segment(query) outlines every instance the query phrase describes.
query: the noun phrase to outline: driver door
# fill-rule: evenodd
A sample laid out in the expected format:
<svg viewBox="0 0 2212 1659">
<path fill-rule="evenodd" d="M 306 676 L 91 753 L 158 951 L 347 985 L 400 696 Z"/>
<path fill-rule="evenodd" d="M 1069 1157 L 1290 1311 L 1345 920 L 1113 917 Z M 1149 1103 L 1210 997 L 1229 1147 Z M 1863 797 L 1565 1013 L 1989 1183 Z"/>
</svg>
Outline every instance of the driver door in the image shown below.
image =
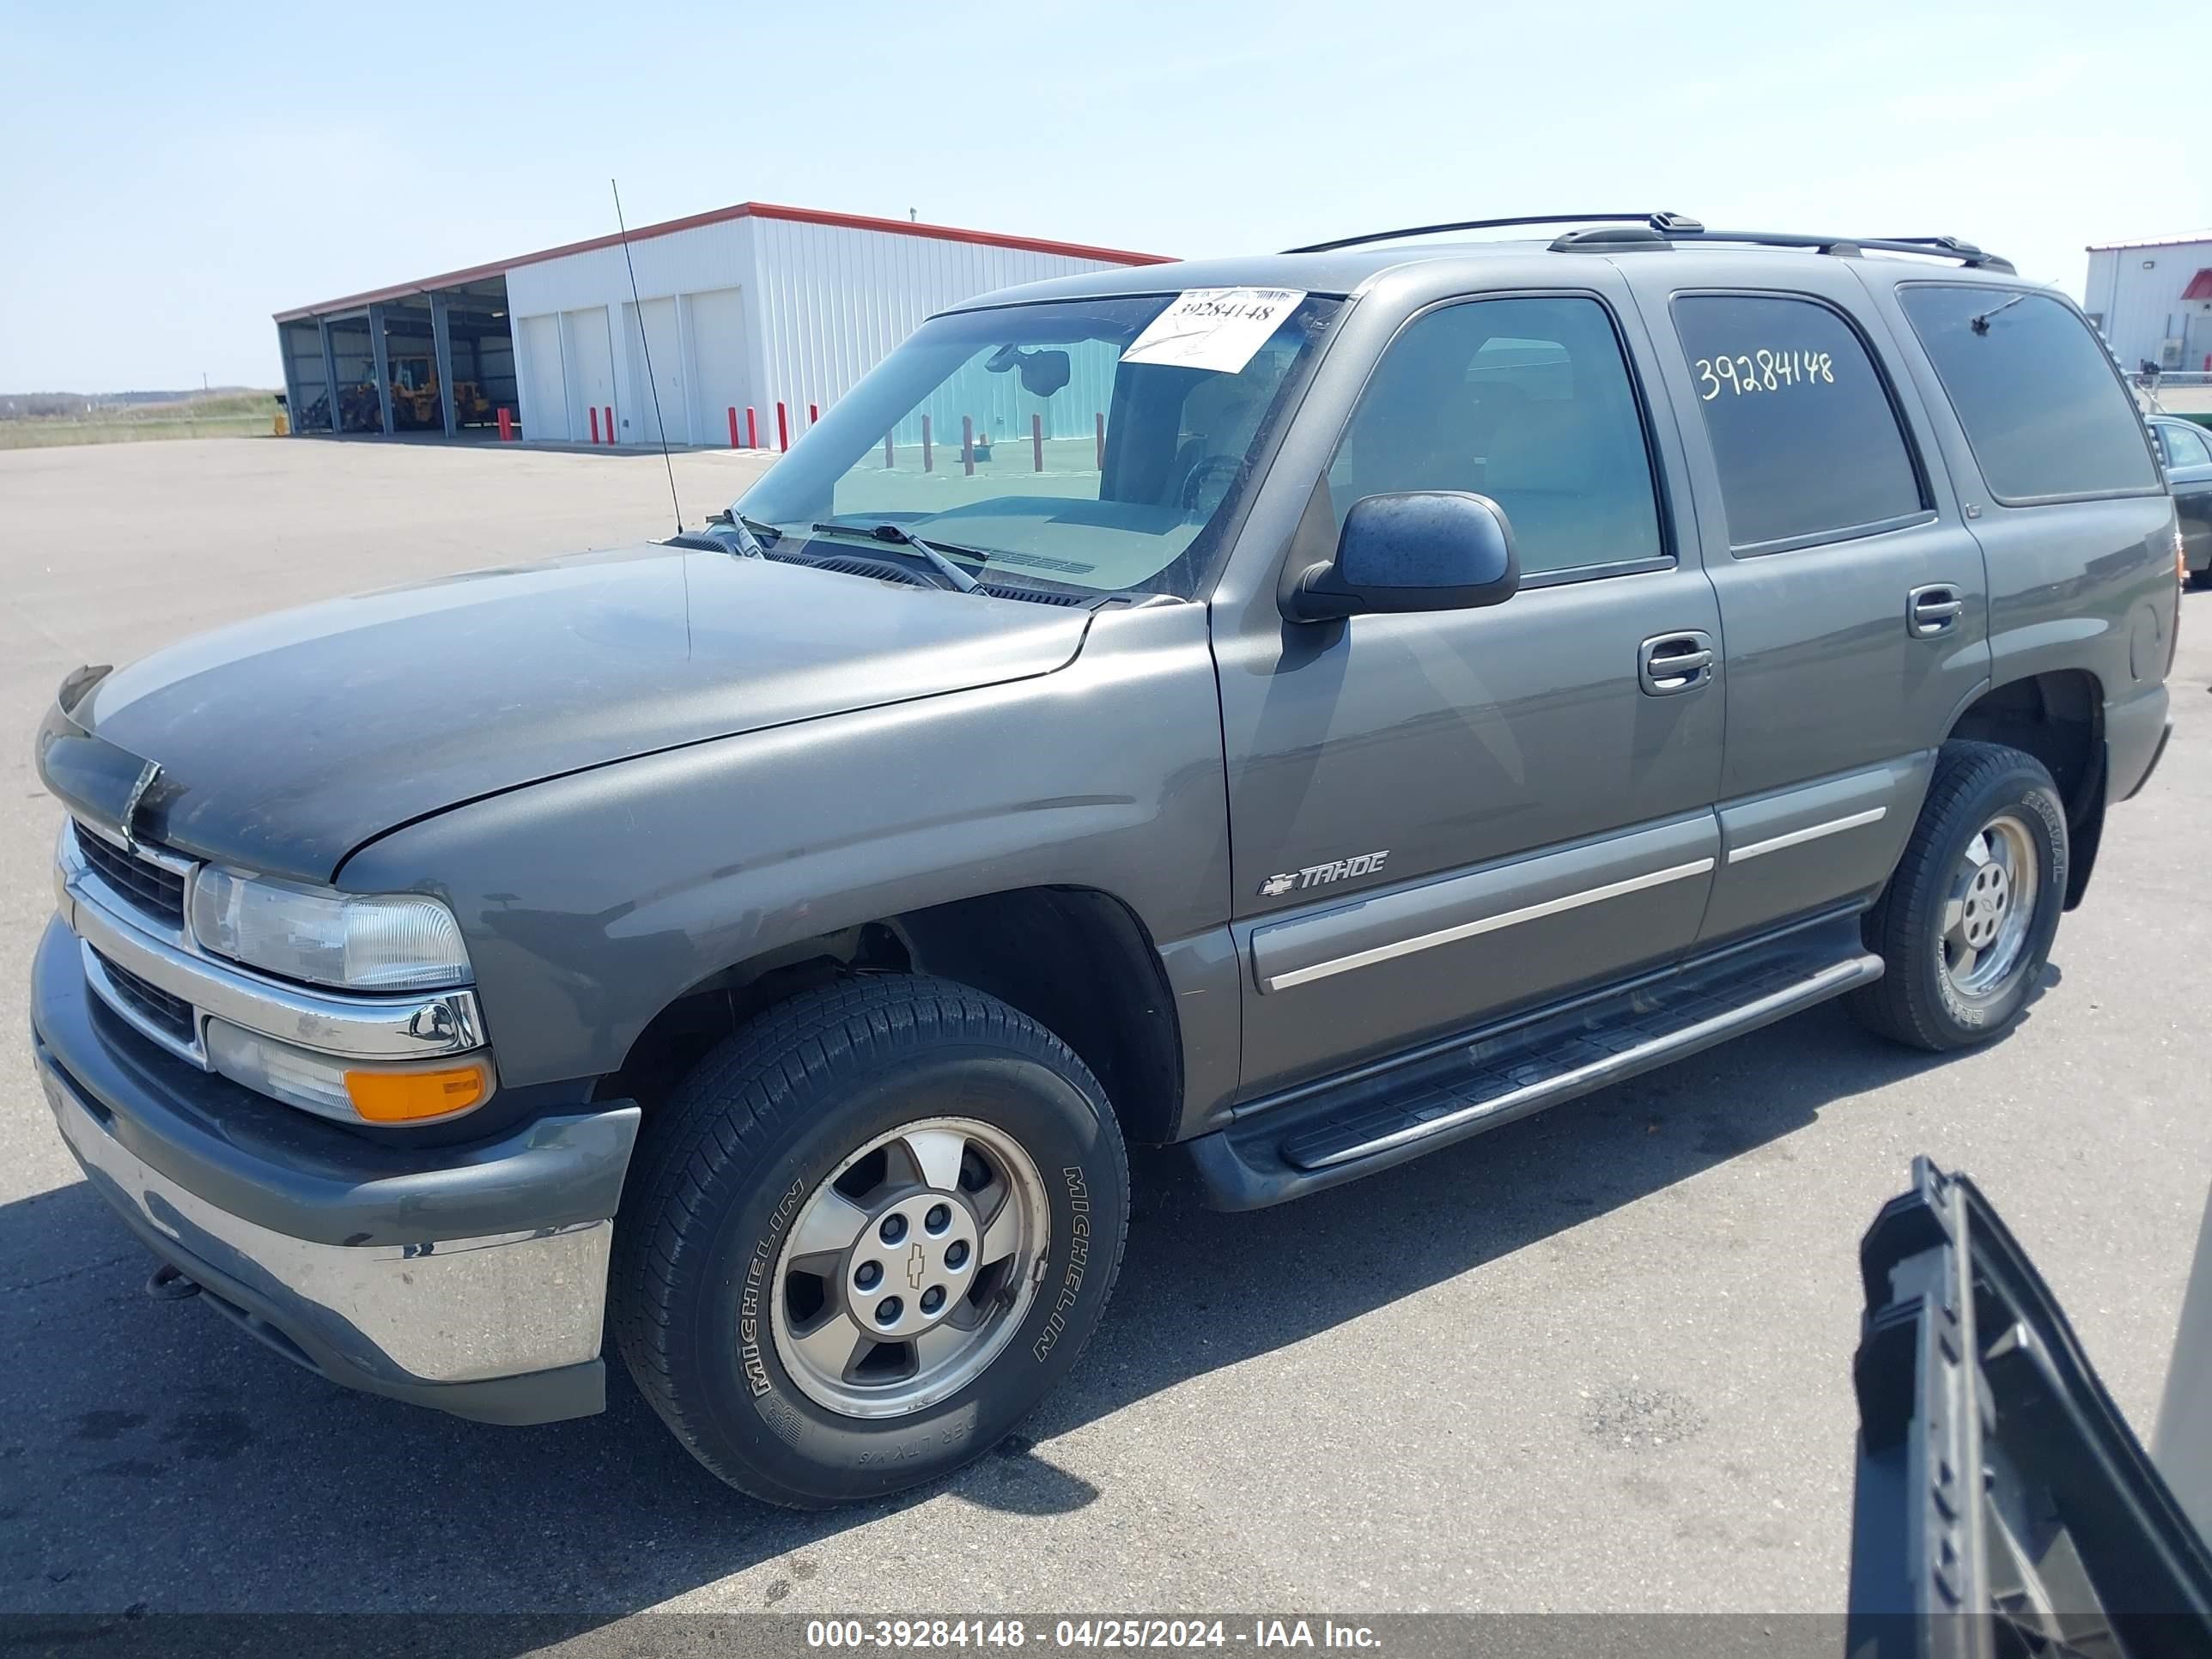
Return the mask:
<svg viewBox="0 0 2212 1659">
<path fill-rule="evenodd" d="M 1674 436 L 1654 427 L 1630 351 L 1632 314 L 1605 271 L 1577 272 L 1605 286 L 1451 299 L 1413 308 L 1376 362 L 1307 508 L 1330 520 L 1329 544 L 1352 501 L 1381 491 L 1457 489 L 1490 495 L 1510 520 L 1523 575 L 1519 592 L 1495 608 L 1287 623 L 1263 595 L 1237 613 L 1218 608 L 1216 648 L 1228 763 L 1237 940 L 1245 966 L 1244 1096 L 1286 1088 L 1685 953 L 1698 932 L 1717 856 L 1724 669 L 1716 598 L 1698 562 L 1693 527 L 1668 514 L 1653 459 Z M 1670 673 L 1665 658 L 1701 653 L 1703 665 Z"/>
</svg>

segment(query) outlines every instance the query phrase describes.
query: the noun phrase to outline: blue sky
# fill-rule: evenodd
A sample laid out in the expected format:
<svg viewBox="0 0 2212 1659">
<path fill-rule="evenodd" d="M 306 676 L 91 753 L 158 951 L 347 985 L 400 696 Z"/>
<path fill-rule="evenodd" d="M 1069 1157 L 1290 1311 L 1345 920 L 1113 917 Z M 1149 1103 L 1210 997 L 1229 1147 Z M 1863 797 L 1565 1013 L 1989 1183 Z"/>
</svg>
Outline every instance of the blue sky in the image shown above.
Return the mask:
<svg viewBox="0 0 2212 1659">
<path fill-rule="evenodd" d="M 2212 170 L 2184 100 L 2149 88 L 2208 62 L 2212 13 L 2196 6 L 1948 6 L 1535 3 L 1492 9 L 1461 3 L 1079 4 L 1037 0 L 717 5 L 67 6 L 9 0 L 0 15 L 0 392 L 276 381 L 273 310 L 611 230 L 607 177 L 618 176 L 633 225 L 752 198 L 1193 255 L 1272 247 L 1388 225 L 1561 209 L 1675 209 L 1726 227 L 1968 236 L 2078 295 L 2086 243 L 2212 224 Z"/>
</svg>

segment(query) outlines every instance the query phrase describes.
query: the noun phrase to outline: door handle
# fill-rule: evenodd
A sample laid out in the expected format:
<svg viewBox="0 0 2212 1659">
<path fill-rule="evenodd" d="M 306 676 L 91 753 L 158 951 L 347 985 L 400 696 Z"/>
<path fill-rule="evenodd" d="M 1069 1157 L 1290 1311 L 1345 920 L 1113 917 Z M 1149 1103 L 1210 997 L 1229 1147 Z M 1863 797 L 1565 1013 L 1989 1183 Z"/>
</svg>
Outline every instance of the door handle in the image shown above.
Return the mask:
<svg viewBox="0 0 2212 1659">
<path fill-rule="evenodd" d="M 1640 689 L 1648 696 L 1670 696 L 1698 689 L 1711 682 L 1717 654 L 1711 635 L 1702 631 L 1690 630 L 1645 639 L 1638 648 L 1638 671 Z"/>
<path fill-rule="evenodd" d="M 1908 594 L 1907 617 L 1908 633 L 1917 638 L 1932 637 L 1951 630 L 1965 611 L 1965 603 L 1957 586 L 1948 584 L 1936 584 L 1913 588 Z"/>
</svg>

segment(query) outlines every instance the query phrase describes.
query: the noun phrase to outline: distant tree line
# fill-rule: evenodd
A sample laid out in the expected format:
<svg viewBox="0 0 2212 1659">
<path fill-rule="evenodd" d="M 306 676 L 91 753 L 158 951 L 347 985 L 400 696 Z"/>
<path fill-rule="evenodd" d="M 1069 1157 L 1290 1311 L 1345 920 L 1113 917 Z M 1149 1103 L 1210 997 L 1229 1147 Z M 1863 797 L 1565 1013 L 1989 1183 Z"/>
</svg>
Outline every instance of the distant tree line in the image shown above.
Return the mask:
<svg viewBox="0 0 2212 1659">
<path fill-rule="evenodd" d="M 250 389 L 238 386 L 219 386 L 202 389 L 134 391 L 102 394 L 56 392 L 0 394 L 0 420 L 68 418 L 80 419 L 107 410 L 158 404 L 187 404 L 210 398 L 234 397 Z"/>
</svg>

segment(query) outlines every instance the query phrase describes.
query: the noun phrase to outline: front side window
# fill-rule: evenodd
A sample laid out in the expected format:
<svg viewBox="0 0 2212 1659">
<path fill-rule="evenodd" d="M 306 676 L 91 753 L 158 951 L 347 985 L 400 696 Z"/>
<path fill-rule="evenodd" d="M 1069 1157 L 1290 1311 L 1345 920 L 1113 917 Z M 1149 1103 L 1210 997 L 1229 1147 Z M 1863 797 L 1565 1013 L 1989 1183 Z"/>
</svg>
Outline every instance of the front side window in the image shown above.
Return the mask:
<svg viewBox="0 0 2212 1659">
<path fill-rule="evenodd" d="M 1856 332 L 1839 313 L 1818 301 L 1792 297 L 1725 294 L 1679 295 L 1672 308 L 1717 470 L 1731 547 L 1740 550 L 1866 533 L 1918 514 L 1926 508 L 1922 486 L 1886 386 Z"/>
<path fill-rule="evenodd" d="M 1226 505 L 1243 483 L 1294 370 L 1313 349 L 1341 302 L 1324 298 L 1223 289 L 1213 313 L 1176 325 L 1166 347 L 1139 337 L 1182 296 L 1109 297 L 961 313 L 931 319 L 872 371 L 734 506 L 744 518 L 829 555 L 841 550 L 824 524 L 863 532 L 890 525 L 926 540 L 986 581 L 1084 593 L 1145 590 L 1193 598 L 1209 574 Z M 1257 305 L 1273 326 L 1245 327 Z"/>
<path fill-rule="evenodd" d="M 2071 308 L 2048 295 L 1986 286 L 1914 283 L 1898 289 L 1899 302 L 1942 385 L 1990 489 L 1999 501 L 2013 503 L 2155 489 L 2159 483 L 2135 410 L 2105 348 Z"/>
<path fill-rule="evenodd" d="M 1663 555 L 1647 444 L 1628 371 L 1609 316 L 1599 302 L 1579 295 L 1473 301 L 1449 305 L 1417 318 L 1392 341 L 1362 395 L 1327 476 L 1339 529 L 1352 502 L 1368 495 L 1399 491 L 1462 490 L 1488 495 L 1505 511 L 1524 575 L 1642 561 Z"/>
</svg>

